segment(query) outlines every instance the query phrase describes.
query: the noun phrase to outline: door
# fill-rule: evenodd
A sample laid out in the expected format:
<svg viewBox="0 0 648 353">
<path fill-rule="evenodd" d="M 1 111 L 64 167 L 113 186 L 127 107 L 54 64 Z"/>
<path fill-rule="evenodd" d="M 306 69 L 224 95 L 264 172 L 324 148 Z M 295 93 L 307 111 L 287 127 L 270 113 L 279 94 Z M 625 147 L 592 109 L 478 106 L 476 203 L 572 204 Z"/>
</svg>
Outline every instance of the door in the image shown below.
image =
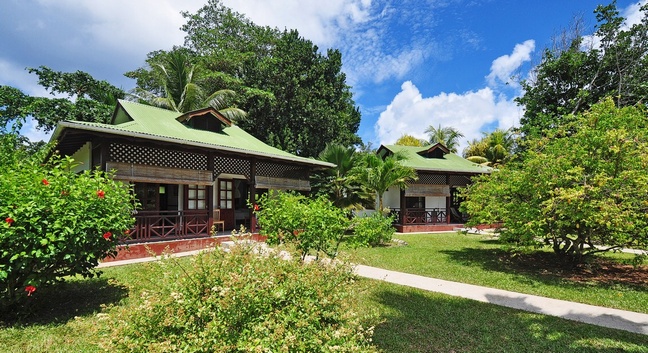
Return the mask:
<svg viewBox="0 0 648 353">
<path fill-rule="evenodd" d="M 225 180 L 219 179 L 218 184 L 218 207 L 221 211 L 220 212 L 221 220 L 225 221 L 225 229 L 234 229 L 235 227 L 234 197 L 234 184 L 233 180 Z"/>
</svg>

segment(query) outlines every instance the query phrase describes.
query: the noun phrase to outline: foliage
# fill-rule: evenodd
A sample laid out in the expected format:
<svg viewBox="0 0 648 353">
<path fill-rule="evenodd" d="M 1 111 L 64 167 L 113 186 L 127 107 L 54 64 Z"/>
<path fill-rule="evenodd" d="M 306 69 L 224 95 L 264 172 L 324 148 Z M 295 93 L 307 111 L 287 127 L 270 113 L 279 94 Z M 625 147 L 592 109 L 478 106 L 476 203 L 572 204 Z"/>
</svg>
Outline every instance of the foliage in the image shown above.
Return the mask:
<svg viewBox="0 0 648 353">
<path fill-rule="evenodd" d="M 314 173 L 312 186 L 316 194 L 326 195 L 333 203 L 336 207 L 343 208 L 352 208 L 371 207 L 374 200 L 373 194 L 369 192 L 361 185 L 357 175 L 358 166 L 362 163 L 362 154 L 356 153 L 353 148 L 335 144 L 327 144 L 326 148 L 320 153 L 319 160 L 335 164 L 335 167 Z"/>
<path fill-rule="evenodd" d="M 578 31 L 569 35 L 564 44 L 545 51 L 541 63 L 537 66 L 531 79 L 522 81 L 524 95 L 516 100 L 525 107 L 520 129 L 525 139 L 545 135 L 550 131 L 572 123 L 574 117 L 579 113 L 586 111 L 594 104 L 606 97 L 612 96 L 620 107 L 631 106 L 644 101 L 648 93 L 648 29 L 647 4 L 643 5 L 641 22 L 627 29 L 623 25 L 624 19 L 620 17 L 614 2 L 610 5 L 597 7 L 596 11 L 598 23 L 594 38 L 598 41 L 589 43 Z"/>
<path fill-rule="evenodd" d="M 375 320 L 369 315 L 359 313 L 355 292 L 354 276 L 350 268 L 342 265 L 327 266 L 317 262 L 311 263 L 283 259 L 273 255 L 259 256 L 241 245 L 228 253 L 215 249 L 192 258 L 187 266 L 169 258 L 149 272 L 152 278 L 157 278 L 155 289 L 142 292 L 140 308 L 120 311 L 113 321 L 112 350 L 138 352 L 375 352 L 370 343 L 373 328 L 366 325 Z M 181 271 L 173 271 L 176 267 L 181 267 Z"/>
<path fill-rule="evenodd" d="M 380 213 L 384 211 L 383 199 L 383 195 L 390 187 L 394 186 L 402 188 L 407 188 L 408 182 L 416 180 L 418 178 L 416 170 L 410 167 L 403 166 L 400 162 L 403 158 L 397 154 L 391 155 L 384 158 L 376 154 L 367 154 L 365 157 L 365 162 L 358 171 L 359 178 L 364 187 L 375 193 L 378 199 L 378 205 Z"/>
<path fill-rule="evenodd" d="M 18 130 L 28 116 L 32 116 L 38 123 L 38 127 L 48 131 L 53 129 L 59 121 L 70 120 L 105 123 L 109 122 L 115 107 L 117 100 L 125 98 L 125 92 L 119 88 L 113 86 L 107 82 L 95 79 L 87 73 L 80 71 L 69 73 L 55 71 L 43 65 L 38 68 L 31 68 L 27 70 L 39 77 L 38 83 L 53 95 L 67 95 L 67 98 L 32 97 L 13 87 L 7 86 L 0 86 L 0 125 L 17 124 Z"/>
<path fill-rule="evenodd" d="M 186 33 L 185 46 L 197 54 L 215 85 L 226 79 L 230 84 L 225 86 L 240 92 L 235 103 L 247 112 L 247 116 L 237 121 L 237 125 L 270 145 L 302 156 L 315 157 L 324 149 L 327 143 L 339 143 L 345 146 L 357 145 L 361 141 L 357 133 L 360 121 L 360 113 L 353 100 L 350 88 L 346 83 L 346 77 L 342 70 L 342 57 L 340 51 L 335 49 L 321 50 L 294 30 L 280 30 L 257 26 L 242 15 L 222 5 L 221 0 L 211 0 L 194 14 L 184 13 L 187 23 L 182 27 Z M 213 88 L 206 86 L 207 92 Z"/>
<path fill-rule="evenodd" d="M 432 144 L 440 143 L 446 147 L 449 151 L 456 154 L 460 138 L 465 136 L 456 129 L 452 127 L 441 127 L 440 124 L 437 128 L 431 125 L 426 128 L 425 133 L 429 133 L 429 143 Z"/>
<path fill-rule="evenodd" d="M 155 56 L 149 58 L 148 63 L 151 68 L 148 72 L 143 69 L 127 73 L 126 76 L 134 78 L 145 77 L 149 80 L 138 79 L 138 83 L 147 88 L 138 87 L 133 94 L 145 103 L 183 113 L 208 107 L 212 107 L 231 120 L 236 120 L 245 116 L 245 112 L 237 108 L 227 106 L 235 95 L 234 90 L 220 89 L 210 94 L 202 87 L 207 84 L 199 78 L 202 67 L 194 62 L 194 57 L 187 49 L 177 48 L 169 52 L 157 52 Z"/>
<path fill-rule="evenodd" d="M 65 276 L 79 274 L 86 277 L 91 277 L 98 273 L 94 269 L 100 260 L 116 253 L 115 248 L 120 236 L 133 225 L 133 219 L 130 212 L 134 201 L 127 187 L 111 179 L 111 175 L 96 171 L 78 174 L 72 171 L 74 164 L 70 157 L 60 158 L 55 156 L 45 165 L 40 164 L 44 157 L 43 153 L 27 157 L 15 150 L 15 135 L 3 135 L 2 142 L 0 172 L 0 288 L 1 305 L 8 305 L 23 301 L 41 286 L 49 284 Z"/>
<path fill-rule="evenodd" d="M 393 226 L 394 216 L 386 216 L 379 212 L 375 212 L 368 216 L 356 216 L 353 220 L 353 231 L 354 235 L 347 240 L 348 244 L 353 247 L 358 247 L 377 246 L 389 243 L 392 239 L 396 229 Z"/>
<path fill-rule="evenodd" d="M 592 107 L 591 111 L 574 118 L 574 124 L 566 126 L 559 139 L 550 136 L 534 141 L 520 162 L 479 178 L 463 193 L 466 198 L 461 207 L 471 215 L 469 225 L 503 222 L 502 238 L 522 246 L 551 246 L 556 254 L 581 262 L 586 255 L 624 247 L 648 248 L 648 177 L 645 172 L 648 161 L 648 117 L 645 110 L 633 107 L 615 108 L 613 101 L 609 99 Z"/>
<path fill-rule="evenodd" d="M 483 133 L 482 140 L 473 140 L 464 151 L 464 157 L 476 163 L 488 166 L 497 167 L 509 161 L 513 154 L 516 144 L 515 138 L 511 129 L 505 130 L 499 128 L 489 133 Z"/>
<path fill-rule="evenodd" d="M 267 243 L 272 244 L 279 244 L 286 243 L 293 244 L 301 254 L 302 260 L 313 251 L 318 259 L 321 252 L 332 258 L 337 256 L 338 249 L 346 231 L 349 227 L 349 219 L 344 211 L 336 207 L 325 197 L 310 199 L 304 196 L 286 192 L 272 192 L 262 196 L 259 200 L 260 211 L 256 211 L 258 224 L 261 229 L 261 234 L 268 236 Z"/>
<path fill-rule="evenodd" d="M 411 135 L 405 134 L 403 134 L 395 143 L 395 145 L 409 146 L 418 147 L 422 147 L 429 144 L 429 142 L 421 139 L 419 139 Z"/>
</svg>

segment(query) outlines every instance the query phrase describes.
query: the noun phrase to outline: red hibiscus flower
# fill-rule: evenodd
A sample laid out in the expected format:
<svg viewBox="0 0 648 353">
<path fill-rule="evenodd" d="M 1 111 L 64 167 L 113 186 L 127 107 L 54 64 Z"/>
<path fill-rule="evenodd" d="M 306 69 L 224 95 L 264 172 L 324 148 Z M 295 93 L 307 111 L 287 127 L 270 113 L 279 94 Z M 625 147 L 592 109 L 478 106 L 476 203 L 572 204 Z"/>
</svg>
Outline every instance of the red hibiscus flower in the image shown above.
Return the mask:
<svg viewBox="0 0 648 353">
<path fill-rule="evenodd" d="M 128 229 L 124 231 L 125 236 L 126 235 L 129 235 L 130 233 L 130 229 Z"/>
<path fill-rule="evenodd" d="M 14 219 L 10 217 L 8 217 L 5 219 L 6 223 L 8 223 L 10 226 L 14 221 Z"/>
<path fill-rule="evenodd" d="M 43 185 L 47 185 L 45 186 L 49 185 L 49 181 L 48 183 L 47 179 L 42 179 L 42 181 Z"/>
<path fill-rule="evenodd" d="M 111 240 L 110 239 L 112 235 L 112 233 L 111 232 L 107 232 L 103 234 L 103 238 L 107 240 Z"/>
<path fill-rule="evenodd" d="M 260 208 L 256 203 L 254 206 L 254 211 L 259 211 L 260 209 Z"/>
<path fill-rule="evenodd" d="M 96 193 L 99 198 L 103 199 L 105 195 L 105 192 L 102 190 L 98 190 Z"/>
<path fill-rule="evenodd" d="M 35 286 L 29 285 L 25 287 L 25 291 L 29 294 L 26 295 L 31 296 L 33 292 L 35 292 L 37 288 Z"/>
</svg>

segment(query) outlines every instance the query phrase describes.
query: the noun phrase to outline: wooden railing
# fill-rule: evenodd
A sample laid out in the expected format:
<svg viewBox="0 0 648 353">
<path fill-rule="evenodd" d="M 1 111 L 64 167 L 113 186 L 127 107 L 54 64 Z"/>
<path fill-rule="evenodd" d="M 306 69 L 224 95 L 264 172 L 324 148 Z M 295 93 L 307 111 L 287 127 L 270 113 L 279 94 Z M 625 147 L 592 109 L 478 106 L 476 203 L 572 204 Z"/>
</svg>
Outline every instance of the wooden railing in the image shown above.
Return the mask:
<svg viewBox="0 0 648 353">
<path fill-rule="evenodd" d="M 185 211 L 139 211 L 135 216 L 136 221 L 133 229 L 130 230 L 129 238 L 125 241 L 127 242 L 166 240 L 204 235 L 209 235 L 210 219 L 208 210 L 187 210 Z"/>
<path fill-rule="evenodd" d="M 428 208 L 424 209 L 406 209 L 405 212 L 403 225 L 413 225 L 436 224 L 444 224 L 449 222 L 448 214 L 445 208 Z M 399 224 L 401 219 L 400 216 L 402 211 L 399 209 L 394 209 L 390 212 L 396 216 L 395 222 Z"/>
</svg>

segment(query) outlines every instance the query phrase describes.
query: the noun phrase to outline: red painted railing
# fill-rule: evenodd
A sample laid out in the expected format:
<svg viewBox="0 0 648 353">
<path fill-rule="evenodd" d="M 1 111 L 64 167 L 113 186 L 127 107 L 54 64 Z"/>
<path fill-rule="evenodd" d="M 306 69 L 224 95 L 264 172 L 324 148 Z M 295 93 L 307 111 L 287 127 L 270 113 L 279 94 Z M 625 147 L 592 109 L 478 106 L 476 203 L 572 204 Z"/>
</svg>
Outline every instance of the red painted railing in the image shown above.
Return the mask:
<svg viewBox="0 0 648 353">
<path fill-rule="evenodd" d="M 449 223 L 448 213 L 445 208 L 428 208 L 424 209 L 406 209 L 405 212 L 403 225 L 414 225 L 437 224 L 444 224 Z M 396 216 L 395 222 L 400 225 L 400 217 L 402 210 L 398 209 L 394 209 L 390 212 Z"/>
<path fill-rule="evenodd" d="M 210 223 L 209 212 L 206 210 L 188 210 L 184 211 L 139 211 L 135 216 L 136 221 L 133 229 L 130 230 L 129 238 L 125 242 L 152 241 L 168 240 L 198 236 L 209 235 L 210 231 Z"/>
</svg>

